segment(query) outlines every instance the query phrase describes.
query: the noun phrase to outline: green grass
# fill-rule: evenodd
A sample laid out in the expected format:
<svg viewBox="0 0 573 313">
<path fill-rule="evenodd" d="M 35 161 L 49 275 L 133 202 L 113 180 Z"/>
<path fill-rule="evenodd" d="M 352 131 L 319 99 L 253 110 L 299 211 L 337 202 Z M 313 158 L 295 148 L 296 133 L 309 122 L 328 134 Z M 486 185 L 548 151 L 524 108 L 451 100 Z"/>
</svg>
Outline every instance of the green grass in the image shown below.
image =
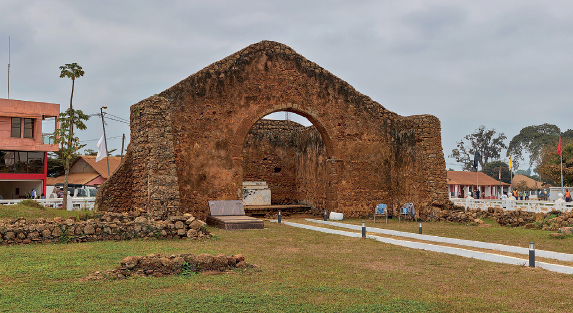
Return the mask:
<svg viewBox="0 0 573 313">
<path fill-rule="evenodd" d="M 45 207 L 38 203 L 33 200 L 27 200 L 28 204 L 32 204 L 33 205 L 28 205 L 21 203 L 14 205 L 0 205 L 0 219 L 16 219 L 20 217 L 23 217 L 27 219 L 48 218 L 61 217 L 65 219 L 72 216 L 79 217 L 80 215 L 88 213 L 90 211 L 70 211 L 54 208 Z"/>
<path fill-rule="evenodd" d="M 449 255 L 399 247 L 375 241 L 320 233 L 265 221 L 265 230 L 229 231 L 210 229 L 217 238 L 203 241 L 177 240 L 141 240 L 118 242 L 93 242 L 77 244 L 60 244 L 0 246 L 0 312 L 149 312 L 154 311 L 177 312 L 475 312 L 570 312 L 570 291 L 573 287 L 573 277 L 539 269 L 486 262 Z M 125 256 L 152 253 L 175 254 L 183 253 L 243 254 L 249 263 L 259 265 L 258 269 L 240 270 L 220 275 L 187 275 L 157 278 L 140 278 L 119 280 L 82 281 L 89 273 L 116 268 Z M 446 223 L 423 223 L 424 233 L 487 241 L 528 242 L 534 236 L 542 244 L 550 244 L 566 252 L 571 250 L 573 239 L 549 240 L 546 232 L 495 226 L 487 228 Z M 388 222 L 375 225 L 403 231 L 417 232 L 418 222 Z M 346 221 L 359 224 L 361 220 Z M 296 223 L 302 220 L 285 219 Z"/>
</svg>

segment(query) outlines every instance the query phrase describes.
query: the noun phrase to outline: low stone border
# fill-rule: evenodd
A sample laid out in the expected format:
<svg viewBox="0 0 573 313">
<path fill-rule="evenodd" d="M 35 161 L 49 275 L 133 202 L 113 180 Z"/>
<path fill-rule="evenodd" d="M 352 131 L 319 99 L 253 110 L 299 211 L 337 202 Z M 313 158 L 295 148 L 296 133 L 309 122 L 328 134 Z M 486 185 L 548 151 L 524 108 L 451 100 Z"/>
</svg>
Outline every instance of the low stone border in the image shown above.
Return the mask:
<svg viewBox="0 0 573 313">
<path fill-rule="evenodd" d="M 156 220 L 140 213 L 106 213 L 100 217 L 79 221 L 74 216 L 65 220 L 59 217 L 52 219 L 41 218 L 33 220 L 22 218 L 16 219 L 0 220 L 0 245 L 42 243 L 62 243 L 113 240 L 117 241 L 122 240 L 156 238 L 160 239 L 209 238 L 210 234 L 204 228 L 205 223 L 189 214 L 184 214 L 180 216 L 171 216 L 164 220 Z"/>
<path fill-rule="evenodd" d="M 209 254 L 204 253 L 199 255 L 189 254 L 168 255 L 152 254 L 145 256 L 130 256 L 126 257 L 121 261 L 120 266 L 113 270 L 95 272 L 81 280 L 120 279 L 124 279 L 130 277 L 160 277 L 174 275 L 186 275 L 203 272 L 226 272 L 235 269 L 244 269 L 257 267 L 246 263 L 242 254 L 230 256 L 221 253 L 214 256 Z"/>
<path fill-rule="evenodd" d="M 443 210 L 437 213 L 437 220 L 442 221 L 448 221 L 460 223 L 477 224 L 484 224 L 481 219 L 489 217 L 497 221 L 498 224 L 505 226 L 533 228 L 552 231 L 556 231 L 573 226 L 573 213 L 556 211 L 548 212 L 547 214 L 521 211 L 504 211 L 500 209 L 491 207 L 486 211 L 479 210 L 457 211 Z"/>
</svg>

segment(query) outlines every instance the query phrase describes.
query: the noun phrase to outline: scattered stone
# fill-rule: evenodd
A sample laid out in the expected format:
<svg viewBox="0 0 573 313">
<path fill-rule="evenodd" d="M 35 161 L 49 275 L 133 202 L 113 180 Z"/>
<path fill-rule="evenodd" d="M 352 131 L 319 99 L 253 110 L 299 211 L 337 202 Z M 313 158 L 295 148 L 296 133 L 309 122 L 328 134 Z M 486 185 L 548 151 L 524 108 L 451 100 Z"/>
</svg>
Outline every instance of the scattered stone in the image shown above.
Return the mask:
<svg viewBox="0 0 573 313">
<path fill-rule="evenodd" d="M 169 255 L 151 254 L 144 256 L 127 256 L 120 262 L 120 266 L 113 270 L 101 271 L 97 271 L 80 280 L 84 281 L 89 280 L 114 279 L 123 279 L 131 277 L 139 277 L 143 276 L 152 277 L 161 277 L 180 274 L 186 274 L 203 272 L 207 274 L 224 273 L 232 272 L 231 270 L 235 268 L 245 269 L 252 268 L 257 268 L 257 266 L 248 264 L 242 255 L 232 256 L 228 256 L 222 253 L 220 253 L 215 256 L 208 254 L 203 254 L 197 255 L 189 254 Z M 237 263 L 234 261 L 238 259 L 242 260 Z"/>
</svg>

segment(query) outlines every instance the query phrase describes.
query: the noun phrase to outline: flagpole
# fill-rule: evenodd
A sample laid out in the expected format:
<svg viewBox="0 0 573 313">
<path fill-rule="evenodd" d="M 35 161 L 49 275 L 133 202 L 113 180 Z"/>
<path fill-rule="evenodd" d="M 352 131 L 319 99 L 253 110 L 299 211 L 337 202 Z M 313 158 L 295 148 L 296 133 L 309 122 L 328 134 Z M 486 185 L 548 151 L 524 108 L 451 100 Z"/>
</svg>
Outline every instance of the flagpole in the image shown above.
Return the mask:
<svg viewBox="0 0 573 313">
<path fill-rule="evenodd" d="M 560 155 L 560 159 L 561 173 L 561 192 L 564 196 L 563 179 L 563 170 L 562 159 L 561 142 L 561 135 L 559 138 L 559 144 L 558 151 Z"/>
<path fill-rule="evenodd" d="M 100 108 L 101 115 L 103 131 L 104 135 L 104 139 L 106 154 L 107 163 L 108 173 L 108 179 L 109 179 L 111 175 L 110 174 L 109 155 L 107 146 L 107 142 L 105 130 L 105 125 L 103 111 L 104 108 L 107 109 L 107 106 L 104 106 Z"/>
<path fill-rule="evenodd" d="M 481 191 L 480 193 L 479 182 L 479 170 L 478 172 L 479 163 L 478 166 L 476 168 L 476 181 L 478 193 L 477 196 L 478 194 L 478 200 L 480 195 Z"/>
</svg>

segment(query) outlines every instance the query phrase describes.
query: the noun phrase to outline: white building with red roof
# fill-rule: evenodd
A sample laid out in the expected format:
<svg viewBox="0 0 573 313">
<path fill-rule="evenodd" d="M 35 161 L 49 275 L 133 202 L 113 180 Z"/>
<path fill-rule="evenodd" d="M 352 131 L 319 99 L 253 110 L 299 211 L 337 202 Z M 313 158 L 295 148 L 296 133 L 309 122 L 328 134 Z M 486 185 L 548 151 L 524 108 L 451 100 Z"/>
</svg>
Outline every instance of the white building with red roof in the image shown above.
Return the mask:
<svg viewBox="0 0 573 313">
<path fill-rule="evenodd" d="M 496 199 L 500 198 L 503 192 L 508 192 L 507 188 L 511 185 L 506 183 L 498 181 L 482 172 L 475 173 L 477 172 L 457 171 L 447 171 L 447 181 L 450 198 L 465 198 L 472 193 L 475 195 L 476 191 L 478 191 L 478 185 L 479 183 L 480 199 Z"/>
</svg>

